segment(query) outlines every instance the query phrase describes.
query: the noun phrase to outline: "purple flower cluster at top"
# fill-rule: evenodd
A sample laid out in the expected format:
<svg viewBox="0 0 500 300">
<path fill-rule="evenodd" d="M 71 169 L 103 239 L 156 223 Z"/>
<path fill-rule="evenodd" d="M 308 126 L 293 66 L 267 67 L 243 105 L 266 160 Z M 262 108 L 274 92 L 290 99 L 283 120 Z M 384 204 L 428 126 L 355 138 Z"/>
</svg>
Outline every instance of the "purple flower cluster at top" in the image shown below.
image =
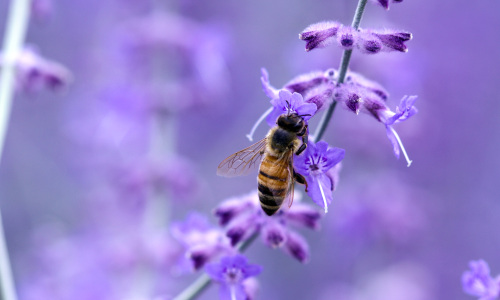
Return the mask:
<svg viewBox="0 0 500 300">
<path fill-rule="evenodd" d="M 350 50 L 355 48 L 359 49 L 362 53 L 369 54 L 373 54 L 381 52 L 388 52 L 392 51 L 407 52 L 406 42 L 412 39 L 412 34 L 408 32 L 393 30 L 384 30 L 362 29 L 355 30 L 354 28 L 332 21 L 326 21 L 310 25 L 299 34 L 299 38 L 306 41 L 306 52 L 316 48 L 323 48 L 335 43 L 342 48 L 346 50 Z"/>
<path fill-rule="evenodd" d="M 500 292 L 500 275 L 494 278 L 490 274 L 490 270 L 488 264 L 483 260 L 478 260 L 469 262 L 470 270 L 463 273 L 462 278 L 462 283 L 464 291 L 469 294 L 474 296 L 479 297 L 479 300 L 491 300 L 498 299 Z"/>
<path fill-rule="evenodd" d="M 274 215 L 270 217 L 263 212 L 260 206 L 257 193 L 253 192 L 242 197 L 230 199 L 224 202 L 217 207 L 214 212 L 219 221 L 220 225 L 224 226 L 227 237 L 231 240 L 231 244 L 235 245 L 242 241 L 247 239 L 256 233 L 260 233 L 265 244 L 272 248 L 281 248 L 287 253 L 301 262 L 306 262 L 309 257 L 309 248 L 307 243 L 303 237 L 291 229 L 290 225 L 300 226 L 312 229 L 318 229 L 321 215 L 317 210 L 308 205 L 300 203 L 295 203 L 291 208 L 283 207 Z M 285 202 L 282 206 L 288 206 Z"/>
</svg>

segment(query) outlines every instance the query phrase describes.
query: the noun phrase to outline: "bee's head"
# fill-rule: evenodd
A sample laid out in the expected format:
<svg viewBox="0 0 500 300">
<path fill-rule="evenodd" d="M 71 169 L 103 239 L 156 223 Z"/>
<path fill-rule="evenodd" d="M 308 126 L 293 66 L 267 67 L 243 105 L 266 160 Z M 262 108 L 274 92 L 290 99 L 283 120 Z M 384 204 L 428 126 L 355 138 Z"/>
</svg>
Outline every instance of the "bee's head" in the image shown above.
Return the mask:
<svg viewBox="0 0 500 300">
<path fill-rule="evenodd" d="M 297 133 L 301 132 L 305 126 L 306 125 L 303 116 L 299 115 L 296 113 L 292 113 L 288 114 L 284 114 L 280 116 L 277 120 L 276 124 L 280 127 L 286 130 Z"/>
</svg>

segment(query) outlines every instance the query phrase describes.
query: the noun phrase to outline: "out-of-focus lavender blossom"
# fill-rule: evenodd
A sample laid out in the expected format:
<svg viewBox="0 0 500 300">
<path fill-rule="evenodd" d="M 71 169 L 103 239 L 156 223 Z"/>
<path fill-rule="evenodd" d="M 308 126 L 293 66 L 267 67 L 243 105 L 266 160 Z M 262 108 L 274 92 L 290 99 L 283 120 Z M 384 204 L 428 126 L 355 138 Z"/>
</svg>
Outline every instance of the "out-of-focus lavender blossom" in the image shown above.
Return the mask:
<svg viewBox="0 0 500 300">
<path fill-rule="evenodd" d="M 281 209 L 273 216 L 267 216 L 262 210 L 259 203 L 258 195 L 255 191 L 242 197 L 229 199 L 217 207 L 214 212 L 219 219 L 219 223 L 225 227 L 226 235 L 231 239 L 231 243 L 235 245 L 241 241 L 246 239 L 255 233 L 260 232 L 264 243 L 272 248 L 281 248 L 293 257 L 302 262 L 306 262 L 309 257 L 309 249 L 307 243 L 304 238 L 292 230 L 290 225 L 300 226 L 312 229 L 319 229 L 319 221 L 321 214 L 316 210 L 310 206 L 302 203 L 297 203 L 299 199 L 297 194 L 294 203 L 289 209 L 285 203 Z"/>
<path fill-rule="evenodd" d="M 294 158 L 294 166 L 297 172 L 304 176 L 307 182 L 307 192 L 313 201 L 324 209 L 325 213 L 328 211 L 328 206 L 332 200 L 332 193 L 336 186 L 338 179 L 338 173 L 340 169 L 340 163 L 345 154 L 345 150 L 338 148 L 330 148 L 326 142 L 320 141 L 317 143 L 310 141 L 304 153 Z"/>
<path fill-rule="evenodd" d="M 184 222 L 176 222 L 171 225 L 171 231 L 172 235 L 184 248 L 184 255 L 180 262 L 181 269 L 198 270 L 202 268 L 205 264 L 218 258 L 224 255 L 230 255 L 237 252 L 232 247 L 229 240 L 221 229 L 211 225 L 205 217 L 196 213 L 191 213 Z"/>
<path fill-rule="evenodd" d="M 389 10 L 389 6 L 390 2 L 395 3 L 400 3 L 404 1 L 402 0 L 371 0 L 371 2 L 375 3 L 381 6 L 387 10 Z"/>
<path fill-rule="evenodd" d="M 301 94 L 294 92 L 293 94 L 287 90 L 281 90 L 278 92 L 279 98 L 270 100 L 273 107 L 273 109 L 266 119 L 267 123 L 271 126 L 275 126 L 277 121 L 278 117 L 284 114 L 290 114 L 295 113 L 303 118 L 306 122 L 314 115 L 317 110 L 316 104 L 305 102 Z"/>
<path fill-rule="evenodd" d="M 475 261 L 472 261 L 469 263 L 470 269 L 469 271 L 465 271 L 462 276 L 462 283 L 464 291 L 469 294 L 473 296 L 479 297 L 479 300 L 492 300 L 497 299 L 500 295 L 500 275 L 494 278 L 490 274 L 490 270 L 488 264 L 483 260 L 479 260 Z"/>
<path fill-rule="evenodd" d="M 365 180 L 358 181 L 343 187 L 348 191 L 339 198 L 332 220 L 335 231 L 348 240 L 363 243 L 378 241 L 390 242 L 396 244 L 407 244 L 423 232 L 426 227 L 425 208 L 420 205 L 419 200 L 429 196 L 424 193 L 406 184 L 397 176 L 393 174 L 382 173 L 373 175 Z"/>
<path fill-rule="evenodd" d="M 153 239 L 140 235 L 138 230 L 131 234 L 122 232 L 121 237 L 102 236 L 93 234 L 80 234 L 69 237 L 61 233 L 54 228 L 46 228 L 37 234 L 33 254 L 36 259 L 36 269 L 31 261 L 26 263 L 25 267 L 29 273 L 29 278 L 20 289 L 22 298 L 30 300 L 57 299 L 127 299 L 133 294 L 137 296 L 136 285 L 126 283 L 138 281 L 136 271 L 147 266 L 159 267 L 159 265 L 150 265 L 158 262 L 149 255 L 156 251 L 151 248 L 146 250 L 145 245 L 152 245 Z M 158 259 L 164 259 L 170 255 L 162 251 L 155 254 Z M 156 292 L 156 286 L 153 291 L 144 292 L 143 297 L 152 297 Z M 163 283 L 159 293 L 164 293 L 169 285 Z M 164 245 L 171 250 L 172 243 L 167 243 L 160 247 L 164 249 Z M 167 272 L 161 273 L 166 276 Z M 149 242 L 144 243 L 147 238 Z"/>
<path fill-rule="evenodd" d="M 31 3 L 31 11 L 33 15 L 37 20 L 44 21 L 50 17 L 53 13 L 53 5 L 52 0 L 33 0 Z"/>
<path fill-rule="evenodd" d="M 363 53 L 368 54 L 374 54 L 383 51 L 387 52 L 392 51 L 407 52 L 407 46 L 404 44 L 412 38 L 411 33 L 401 31 L 391 30 L 355 29 L 349 26 L 342 25 L 336 22 L 328 21 L 314 24 L 309 26 L 299 35 L 299 38 L 306 41 L 306 52 L 316 48 L 324 48 L 336 42 L 338 46 L 346 50 L 350 50 L 356 47 Z"/>
<path fill-rule="evenodd" d="M 151 89 L 156 93 L 150 98 L 155 101 L 151 105 L 161 108 L 183 108 L 213 104 L 222 99 L 229 88 L 229 76 L 226 64 L 226 46 L 227 42 L 222 33 L 209 25 L 203 24 L 179 15 L 156 12 L 149 16 L 140 18 L 127 22 L 122 29 L 122 37 L 127 53 L 132 55 L 130 61 L 137 61 L 132 67 L 137 72 L 152 73 L 149 67 L 153 64 L 159 65 L 166 64 L 161 72 L 168 80 L 168 84 L 157 85 L 153 82 L 147 81 L 143 84 L 152 85 Z M 178 102 L 176 107 L 174 102 Z"/>
<path fill-rule="evenodd" d="M 16 58 L 14 62 L 9 62 L 5 56 L 0 55 L 0 69 L 4 64 L 14 63 L 16 68 L 16 87 L 18 91 L 29 92 L 37 91 L 46 88 L 54 90 L 65 86 L 73 79 L 70 71 L 60 64 L 42 57 L 34 47 L 25 47 Z"/>
<path fill-rule="evenodd" d="M 226 256 L 222 257 L 219 263 L 210 263 L 205 268 L 206 273 L 214 280 L 220 284 L 220 288 L 219 292 L 221 300 L 240 300 L 253 299 L 254 295 L 254 282 L 251 282 L 249 287 L 244 286 L 247 280 L 260 274 L 262 270 L 261 266 L 248 264 L 246 257 L 240 254 L 232 256 Z"/>
<path fill-rule="evenodd" d="M 189 160 L 179 156 L 175 156 L 160 160 L 140 160 L 130 164 L 120 165 L 116 168 L 112 175 L 112 179 L 117 183 L 125 198 L 134 199 L 146 199 L 148 195 L 148 191 L 152 188 L 159 190 L 161 189 L 168 190 L 172 195 L 173 201 L 183 201 L 194 198 L 200 188 L 200 179 L 196 174 L 195 168 Z"/>
</svg>

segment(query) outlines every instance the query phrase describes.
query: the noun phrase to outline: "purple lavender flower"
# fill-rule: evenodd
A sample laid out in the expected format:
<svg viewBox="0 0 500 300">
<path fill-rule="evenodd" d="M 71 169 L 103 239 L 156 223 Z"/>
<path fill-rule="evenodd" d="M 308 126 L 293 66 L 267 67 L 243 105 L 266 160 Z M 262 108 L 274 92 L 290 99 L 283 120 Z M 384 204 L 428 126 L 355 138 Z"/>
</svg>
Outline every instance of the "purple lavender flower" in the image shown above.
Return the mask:
<svg viewBox="0 0 500 300">
<path fill-rule="evenodd" d="M 261 81 L 264 92 L 271 100 L 273 106 L 266 111 L 255 123 L 247 137 L 251 142 L 253 139 L 253 135 L 260 123 L 266 120 L 270 126 L 274 126 L 277 117 L 287 111 L 305 111 L 310 111 L 312 115 L 326 108 L 333 102 L 334 95 L 334 85 L 331 79 L 325 72 L 317 71 L 299 75 L 291 80 L 280 90 L 276 89 L 270 84 L 267 69 L 261 68 Z M 302 99 L 298 101 L 299 103 L 298 107 L 292 107 L 289 110 L 287 101 L 290 102 L 289 98 L 294 97 L 298 100 L 299 96 L 293 96 L 296 93 L 302 95 Z M 291 97 L 285 92 L 280 96 L 281 91 L 287 91 L 293 95 Z M 310 104 L 314 104 L 316 108 L 314 111 Z M 311 116 L 305 116 L 307 120 Z"/>
<path fill-rule="evenodd" d="M 371 0 L 372 2 L 377 4 L 383 7 L 384 9 L 389 10 L 389 4 L 390 0 Z M 404 0 L 392 0 L 393 3 L 400 3 Z"/>
<path fill-rule="evenodd" d="M 295 113 L 302 117 L 306 122 L 314 115 L 317 110 L 316 105 L 312 103 L 308 103 L 304 101 L 302 95 L 294 92 L 293 94 L 287 90 L 281 90 L 278 92 L 279 98 L 270 100 L 273 107 L 273 109 L 266 119 L 267 123 L 271 126 L 276 126 L 276 121 L 280 115 L 285 114 L 290 114 Z"/>
<path fill-rule="evenodd" d="M 248 264 L 246 257 L 239 254 L 234 256 L 224 256 L 219 263 L 214 263 L 208 264 L 205 268 L 206 273 L 214 280 L 220 283 L 220 289 L 219 291 L 221 300 L 245 300 L 250 298 L 245 288 L 244 284 L 246 280 L 261 273 L 262 269 L 260 266 Z"/>
<path fill-rule="evenodd" d="M 399 31 L 393 30 L 366 30 L 366 32 L 371 34 L 371 35 L 376 37 L 382 44 L 382 51 L 393 51 L 406 52 L 408 51 L 407 47 L 404 43 L 412 39 L 412 34 L 408 32 Z"/>
<path fill-rule="evenodd" d="M 360 111 L 367 113 L 372 116 L 385 125 L 386 129 L 386 133 L 393 146 L 393 150 L 396 157 L 399 158 L 401 149 L 409 167 L 412 162 L 409 158 L 399 136 L 392 126 L 395 124 L 406 120 L 417 113 L 419 111 L 413 106 L 418 96 L 406 96 L 402 98 L 400 103 L 395 112 L 391 111 L 387 106 L 386 101 L 388 94 L 381 86 L 376 83 L 366 79 L 360 75 L 352 72 L 346 77 L 346 82 L 338 87 L 335 91 L 335 97 L 336 101 L 341 102 L 348 109 L 356 113 Z"/>
<path fill-rule="evenodd" d="M 309 51 L 315 48 L 322 48 L 327 46 L 331 44 L 335 41 L 335 37 L 341 24 L 337 22 L 330 21 L 326 21 L 313 24 L 304 29 L 302 33 L 299 34 L 299 38 L 306 41 L 306 51 Z"/>
<path fill-rule="evenodd" d="M 300 203 L 300 194 L 295 194 L 294 205 L 288 209 L 285 206 L 274 215 L 270 217 L 264 214 L 260 206 L 257 193 L 253 191 L 251 194 L 245 195 L 239 199 L 233 198 L 223 203 L 215 209 L 215 214 L 219 219 L 220 224 L 225 226 L 226 234 L 230 239 L 233 246 L 255 233 L 260 232 L 264 243 L 272 248 L 280 248 L 293 257 L 302 262 L 307 262 L 309 255 L 309 250 L 306 241 L 291 229 L 289 225 L 301 226 L 313 229 L 319 229 L 319 221 L 321 214 L 316 210 L 308 205 Z"/>
<path fill-rule="evenodd" d="M 349 26 L 339 24 L 338 22 L 322 22 L 311 25 L 300 34 L 299 38 L 307 41 L 306 46 L 306 52 L 316 48 L 323 48 L 335 42 L 339 46 L 345 50 L 349 50 L 357 47 L 362 53 L 369 54 L 374 54 L 383 51 L 394 51 L 407 52 L 407 47 L 404 43 L 410 40 L 412 37 L 411 33 L 394 30 L 383 30 L 361 29 L 356 30 Z"/>
<path fill-rule="evenodd" d="M 493 279 L 490 275 L 490 270 L 488 264 L 483 260 L 478 260 L 476 261 L 471 261 L 469 264 L 471 270 L 463 273 L 462 278 L 462 283 L 464 291 L 469 294 L 475 296 L 480 297 L 479 300 L 490 300 L 497 299 L 500 294 L 500 275 Z"/>
<path fill-rule="evenodd" d="M 203 267 L 206 263 L 213 260 L 221 255 L 235 253 L 235 250 L 230 246 L 229 241 L 222 230 L 210 225 L 205 217 L 196 213 L 191 213 L 185 222 L 172 223 L 171 230 L 172 236 L 183 245 L 185 252 L 185 256 L 191 263 L 191 265 L 194 270 L 198 270 Z"/>
<path fill-rule="evenodd" d="M 332 200 L 332 192 L 334 191 L 336 183 L 336 175 L 339 171 L 338 167 L 341 160 L 344 158 L 345 150 L 338 148 L 330 148 L 327 143 L 323 141 L 320 141 L 316 144 L 311 141 L 303 154 L 295 157 L 294 162 L 294 166 L 297 172 L 306 177 L 308 185 L 307 193 L 315 203 L 324 208 L 326 214 L 328 207 Z"/>
<path fill-rule="evenodd" d="M 346 50 L 353 49 L 353 48 L 357 42 L 358 36 L 358 32 L 353 28 L 349 26 L 344 26 L 342 25 L 339 29 L 337 33 L 337 41 L 340 46 L 344 49 Z"/>
<path fill-rule="evenodd" d="M 32 47 L 25 47 L 15 59 L 16 71 L 16 86 L 18 90 L 29 92 L 39 90 L 46 87 L 52 89 L 56 89 L 66 85 L 72 80 L 72 75 L 65 67 L 58 63 L 46 59 L 39 55 L 38 51 Z M 0 68 L 5 64 L 7 64 L 6 58 L 0 55 Z"/>
</svg>

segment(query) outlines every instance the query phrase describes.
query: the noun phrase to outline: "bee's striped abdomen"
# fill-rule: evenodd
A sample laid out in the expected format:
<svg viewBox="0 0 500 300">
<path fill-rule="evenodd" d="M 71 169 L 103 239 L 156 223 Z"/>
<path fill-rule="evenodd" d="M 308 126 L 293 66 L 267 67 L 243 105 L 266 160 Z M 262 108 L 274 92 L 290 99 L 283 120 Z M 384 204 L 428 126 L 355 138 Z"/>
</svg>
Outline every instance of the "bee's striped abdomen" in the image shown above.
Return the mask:
<svg viewBox="0 0 500 300">
<path fill-rule="evenodd" d="M 262 208 L 267 215 L 272 215 L 278 211 L 282 204 L 287 194 L 289 187 L 288 161 L 286 159 L 282 159 L 266 154 L 261 163 L 258 178 L 258 190 L 260 203 Z"/>
</svg>

